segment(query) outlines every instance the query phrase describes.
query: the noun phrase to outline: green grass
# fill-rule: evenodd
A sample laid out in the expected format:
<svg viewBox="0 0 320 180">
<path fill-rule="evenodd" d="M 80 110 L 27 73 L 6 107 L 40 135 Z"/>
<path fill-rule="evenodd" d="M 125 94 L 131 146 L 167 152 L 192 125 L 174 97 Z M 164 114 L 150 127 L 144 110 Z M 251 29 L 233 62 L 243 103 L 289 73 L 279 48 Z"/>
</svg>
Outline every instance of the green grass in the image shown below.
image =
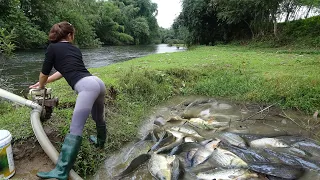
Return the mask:
<svg viewBox="0 0 320 180">
<path fill-rule="evenodd" d="M 213 97 L 227 98 L 231 100 L 270 103 L 278 102 L 284 99 L 280 105 L 284 108 L 296 108 L 308 114 L 320 108 L 320 76 L 317 68 L 320 64 L 320 56 L 316 49 L 313 53 L 300 53 L 305 50 L 294 50 L 286 49 L 256 48 L 245 46 L 217 46 L 215 47 L 197 47 L 185 52 L 152 55 L 100 68 L 90 69 L 91 72 L 99 77 L 105 82 L 108 89 L 113 88 L 115 93 L 108 92 L 106 107 L 108 130 L 108 142 L 104 152 L 93 153 L 98 151 L 87 142 L 87 137 L 95 132 L 93 121 L 89 119 L 84 132 L 84 139 L 81 151 L 76 164 L 76 170 L 83 175 L 88 175 L 94 172 L 104 157 L 121 147 L 126 143 L 135 139 L 138 129 L 146 116 L 150 113 L 151 108 L 164 102 L 176 95 L 203 95 Z M 60 97 L 60 107 L 54 110 L 55 115 L 51 123 L 57 127 L 60 135 L 64 136 L 68 131 L 73 108 L 75 103 L 76 95 L 63 79 L 50 85 L 54 91 L 54 96 Z M 23 138 L 32 134 L 27 109 L 17 109 L 9 107 L 8 113 L 2 112 L 0 119 L 0 127 L 10 129 L 16 138 Z"/>
</svg>

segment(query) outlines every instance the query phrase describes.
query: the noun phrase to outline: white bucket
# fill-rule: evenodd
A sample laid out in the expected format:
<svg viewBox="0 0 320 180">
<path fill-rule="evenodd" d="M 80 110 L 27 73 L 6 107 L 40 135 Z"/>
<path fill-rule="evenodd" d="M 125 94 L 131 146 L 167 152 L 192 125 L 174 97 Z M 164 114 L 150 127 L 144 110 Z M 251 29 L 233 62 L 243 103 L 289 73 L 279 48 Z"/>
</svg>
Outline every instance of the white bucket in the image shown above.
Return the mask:
<svg viewBox="0 0 320 180">
<path fill-rule="evenodd" d="M 0 130 L 0 179 L 8 179 L 14 175 L 15 171 L 13 155 L 11 143 L 12 137 L 9 131 L 5 130 Z"/>
</svg>

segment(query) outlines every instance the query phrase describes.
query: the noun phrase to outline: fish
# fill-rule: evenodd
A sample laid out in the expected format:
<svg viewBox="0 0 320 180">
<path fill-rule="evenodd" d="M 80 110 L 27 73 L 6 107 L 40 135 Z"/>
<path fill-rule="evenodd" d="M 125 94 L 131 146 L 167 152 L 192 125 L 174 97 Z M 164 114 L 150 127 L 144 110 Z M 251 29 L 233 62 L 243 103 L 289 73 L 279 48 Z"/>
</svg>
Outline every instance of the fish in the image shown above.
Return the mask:
<svg viewBox="0 0 320 180">
<path fill-rule="evenodd" d="M 268 148 L 285 147 L 289 147 L 289 145 L 282 141 L 278 139 L 274 138 L 260 138 L 262 139 L 257 139 L 252 141 L 249 143 L 250 147 L 259 148 Z"/>
<path fill-rule="evenodd" d="M 182 174 L 183 169 L 184 168 L 180 167 L 180 162 L 178 158 L 174 156 L 171 156 L 175 158 L 174 159 L 171 164 L 171 180 L 178 180 Z"/>
<path fill-rule="evenodd" d="M 223 141 L 225 141 L 235 146 L 246 148 L 247 146 L 247 144 L 244 139 L 239 136 L 239 135 L 232 133 L 228 132 L 224 132 L 219 135 L 219 138 Z"/>
<path fill-rule="evenodd" d="M 171 117 L 165 122 L 169 123 L 173 125 L 182 125 L 186 123 L 187 121 L 187 119 L 183 119 L 182 117 L 178 116 L 175 116 Z"/>
<path fill-rule="evenodd" d="M 162 132 L 159 137 L 159 138 L 158 142 L 151 147 L 151 151 L 153 151 L 161 145 L 162 142 L 163 144 L 163 140 L 165 137 L 166 132 Z"/>
<path fill-rule="evenodd" d="M 285 140 L 287 136 L 288 138 L 287 132 L 280 131 L 278 132 L 272 132 L 272 134 L 255 134 L 239 133 L 234 133 L 236 134 L 243 138 L 246 141 L 251 141 L 264 138 L 276 138 L 280 137 L 279 140 L 282 140 L 281 137 L 284 137 L 284 142 L 286 142 Z"/>
<path fill-rule="evenodd" d="M 204 147 L 201 147 L 197 149 L 196 153 L 192 156 L 191 163 L 191 167 L 195 167 L 201 164 L 207 160 L 211 155 L 213 151 L 208 149 Z"/>
<path fill-rule="evenodd" d="M 157 142 L 158 140 L 153 131 L 151 131 L 140 140 L 143 141 L 150 140 L 154 142 Z"/>
<path fill-rule="evenodd" d="M 296 166 L 289 165 L 278 163 L 251 163 L 248 165 L 250 170 L 260 173 L 273 176 L 282 178 L 287 179 L 297 179 L 302 176 L 304 172 L 303 168 Z"/>
<path fill-rule="evenodd" d="M 218 144 L 222 141 L 219 139 L 211 139 L 208 143 L 204 144 L 204 147 L 212 151 L 220 145 Z"/>
<path fill-rule="evenodd" d="M 297 142 L 292 145 L 292 146 L 300 149 L 305 151 L 309 153 L 313 156 L 318 157 L 320 158 L 320 145 L 317 144 L 317 143 L 310 141 L 299 141 L 301 142 Z"/>
<path fill-rule="evenodd" d="M 290 155 L 289 154 L 277 152 L 273 150 L 269 149 L 264 149 L 264 151 L 268 153 L 268 154 L 272 156 L 271 157 L 275 157 L 279 159 L 282 163 L 289 165 L 297 166 L 302 165 L 295 159 L 297 158 L 293 158 L 295 157 Z M 271 159 L 273 158 L 269 158 Z"/>
<path fill-rule="evenodd" d="M 175 147 L 171 150 L 170 155 L 178 155 L 183 152 L 187 152 L 193 149 L 196 149 L 200 147 L 201 145 L 197 143 L 193 142 L 187 142 L 183 143 Z"/>
<path fill-rule="evenodd" d="M 279 136 L 275 137 L 275 138 L 280 140 L 290 145 L 291 145 L 298 142 L 304 141 L 308 141 L 309 138 L 304 137 L 300 136 L 292 135 L 288 135 L 284 136 Z"/>
<path fill-rule="evenodd" d="M 320 163 L 317 161 L 310 159 L 309 159 L 302 157 L 296 156 L 288 153 L 280 152 L 276 152 L 269 149 L 264 149 L 264 151 L 265 151 L 270 154 L 270 155 L 275 156 L 281 160 L 284 163 L 288 165 L 296 166 L 300 166 L 306 169 L 311 169 L 315 171 L 320 172 Z"/>
<path fill-rule="evenodd" d="M 186 155 L 186 159 L 188 163 L 189 162 L 190 167 L 191 165 L 191 163 L 194 156 L 198 150 L 198 148 L 194 148 L 190 150 L 189 150 Z"/>
<path fill-rule="evenodd" d="M 217 164 L 222 167 L 230 168 L 232 167 L 245 168 L 249 165 L 248 164 L 236 155 L 233 153 L 229 151 L 218 147 L 219 148 L 215 148 L 215 149 L 212 153 L 211 158 L 210 156 L 210 161 L 212 161 L 216 164 Z"/>
<path fill-rule="evenodd" d="M 148 164 L 148 169 L 151 174 L 155 179 L 160 180 L 177 180 L 179 176 L 176 171 L 180 171 L 176 169 L 179 169 L 179 161 L 176 157 L 175 155 L 171 156 L 161 155 L 153 153 L 151 156 L 151 157 Z"/>
<path fill-rule="evenodd" d="M 149 154 L 142 154 L 140 155 L 131 161 L 128 167 L 118 175 L 112 178 L 115 179 L 119 179 L 119 180 L 128 175 L 131 173 L 141 165 L 143 164 L 151 158 L 151 155 Z"/>
<path fill-rule="evenodd" d="M 290 154 L 302 157 L 311 157 L 312 155 L 310 153 L 306 152 L 305 151 L 295 147 L 286 147 L 282 148 L 273 148 L 273 150 L 277 152 L 281 152 L 290 153 Z"/>
<path fill-rule="evenodd" d="M 215 169 L 211 171 L 203 172 L 197 174 L 197 178 L 203 180 L 226 180 L 230 179 L 245 180 L 252 178 L 257 178 L 258 176 L 258 174 L 254 172 L 244 169 L 237 168 L 235 169 Z"/>
<path fill-rule="evenodd" d="M 204 137 L 200 136 L 198 132 L 191 128 L 184 126 L 177 126 L 170 128 L 175 131 L 180 132 L 187 135 L 192 136 L 199 138 L 203 138 Z"/>
<path fill-rule="evenodd" d="M 197 150 L 192 157 L 191 162 L 191 167 L 195 167 L 201 164 L 207 160 L 211 155 L 213 151 L 217 148 L 219 143 L 220 143 L 220 140 L 216 139 L 214 140 L 212 140 L 203 146 L 198 148 L 197 149 Z"/>
<path fill-rule="evenodd" d="M 179 138 L 181 139 L 176 139 L 176 141 L 163 147 L 162 147 L 155 151 L 155 153 L 160 153 L 168 151 L 170 151 L 175 147 L 183 143 L 183 138 Z"/>
<path fill-rule="evenodd" d="M 159 141 L 155 144 L 154 145 L 151 149 L 151 151 L 154 151 L 165 145 L 167 145 L 174 142 L 176 139 L 171 133 L 169 136 L 165 138 L 161 137 Z"/>
<path fill-rule="evenodd" d="M 140 141 L 134 144 L 133 145 L 130 149 L 127 150 L 123 157 L 123 161 L 131 161 L 138 156 L 142 154 L 145 154 L 149 152 L 151 147 L 152 147 L 153 142 L 149 140 L 145 141 Z"/>
<path fill-rule="evenodd" d="M 178 139 L 182 139 L 182 138 L 186 137 L 186 134 L 183 133 L 175 130 L 169 129 L 170 130 L 165 130 L 170 133 L 175 137 Z"/>
<path fill-rule="evenodd" d="M 229 122 L 220 122 L 211 120 L 207 120 L 207 121 L 200 118 L 191 118 L 188 122 L 193 125 L 203 129 L 213 129 L 221 127 L 224 127 L 229 125 Z"/>
<path fill-rule="evenodd" d="M 197 140 L 193 137 L 185 137 L 184 140 L 184 142 L 197 142 Z"/>
<path fill-rule="evenodd" d="M 255 149 L 256 150 L 249 148 L 242 148 L 232 145 L 225 143 L 223 143 L 223 142 L 219 144 L 219 148 L 220 147 L 229 151 L 233 153 L 243 160 L 248 163 L 251 162 L 269 162 L 269 160 L 267 157 L 263 156 L 261 152 Z"/>
<path fill-rule="evenodd" d="M 214 139 L 207 139 L 202 141 L 198 144 L 205 145 L 212 141 Z"/>
</svg>

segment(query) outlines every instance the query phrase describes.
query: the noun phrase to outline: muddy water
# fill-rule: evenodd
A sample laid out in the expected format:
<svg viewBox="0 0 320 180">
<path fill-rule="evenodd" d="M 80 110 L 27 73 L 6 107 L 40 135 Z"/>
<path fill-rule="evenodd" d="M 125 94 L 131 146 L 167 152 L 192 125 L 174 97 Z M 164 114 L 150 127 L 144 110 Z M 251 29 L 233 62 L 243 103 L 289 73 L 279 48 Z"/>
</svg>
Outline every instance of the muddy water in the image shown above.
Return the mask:
<svg viewBox="0 0 320 180">
<path fill-rule="evenodd" d="M 262 135 L 268 137 L 272 136 L 291 135 L 298 135 L 313 138 L 311 133 L 304 130 L 295 123 L 299 120 L 311 119 L 293 111 L 282 111 L 274 107 L 272 107 L 265 111 L 256 115 L 248 120 L 242 122 L 240 121 L 261 110 L 263 107 L 257 104 L 239 103 L 235 103 L 223 100 L 210 99 L 202 97 L 178 97 L 161 106 L 153 110 L 154 114 L 150 115 L 148 119 L 144 121 L 140 130 L 138 139 L 142 138 L 155 127 L 154 122 L 164 122 L 173 117 L 181 117 L 188 118 L 199 117 L 205 119 L 214 118 L 214 121 L 229 122 L 229 126 L 224 128 L 222 131 L 227 132 L 225 131 L 246 134 L 253 134 Z M 141 154 L 147 153 L 154 143 L 149 141 L 137 141 L 129 144 L 118 152 L 110 156 L 110 158 L 106 159 L 104 164 L 94 177 L 90 178 L 95 180 L 102 179 L 114 179 L 114 177 L 124 170 L 134 158 Z M 120 179 L 131 180 L 148 180 L 153 179 L 152 175 L 149 172 L 147 166 L 148 163 L 144 163 L 136 170 L 132 174 Z M 304 175 L 299 179 L 309 179 L 320 180 L 320 174 L 309 171 L 304 173 Z M 213 131 L 207 130 L 196 130 L 202 137 L 212 137 Z"/>
</svg>

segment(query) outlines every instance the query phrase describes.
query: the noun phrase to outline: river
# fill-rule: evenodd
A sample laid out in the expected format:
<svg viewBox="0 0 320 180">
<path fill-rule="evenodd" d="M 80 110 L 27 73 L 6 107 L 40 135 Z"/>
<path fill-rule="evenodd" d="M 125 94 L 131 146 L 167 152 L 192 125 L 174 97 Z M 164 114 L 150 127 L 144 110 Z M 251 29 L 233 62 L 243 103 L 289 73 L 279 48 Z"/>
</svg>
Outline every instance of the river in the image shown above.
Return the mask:
<svg viewBox="0 0 320 180">
<path fill-rule="evenodd" d="M 13 58 L 5 61 L 0 59 L 0 81 L 2 77 L 2 79 L 6 81 L 6 85 L 12 88 L 14 92 L 20 94 L 21 91 L 27 89 L 28 86 L 36 82 L 38 78 L 42 65 L 44 57 L 45 49 L 38 50 L 34 50 L 18 51 Z M 157 45 L 131 46 L 105 46 L 100 48 L 92 49 L 82 49 L 83 57 L 84 62 L 87 68 L 93 68 L 107 66 L 114 63 L 125 61 L 135 58 L 144 56 L 152 54 L 165 53 L 184 51 L 185 49 L 181 48 L 177 49 L 176 47 L 170 47 L 165 44 L 161 44 Z M 2 84 L 4 82 L 0 82 Z"/>
</svg>

